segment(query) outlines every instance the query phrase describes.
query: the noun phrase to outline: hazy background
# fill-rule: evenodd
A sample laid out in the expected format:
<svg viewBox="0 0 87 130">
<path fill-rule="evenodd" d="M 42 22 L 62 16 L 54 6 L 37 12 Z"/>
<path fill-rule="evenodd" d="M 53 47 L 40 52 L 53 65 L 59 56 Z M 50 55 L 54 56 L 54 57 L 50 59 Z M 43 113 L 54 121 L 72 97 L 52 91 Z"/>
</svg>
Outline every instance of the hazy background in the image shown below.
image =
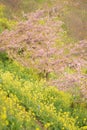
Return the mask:
<svg viewBox="0 0 87 130">
<path fill-rule="evenodd" d="M 62 1 L 58 0 L 31 0 L 33 1 L 29 0 L 0 0 L 0 3 L 2 3 L 7 6 L 6 7 L 5 11 L 6 17 L 8 17 L 10 19 L 14 19 L 16 15 L 17 19 L 19 19 L 24 15 L 22 14 L 28 13 L 34 11 L 38 9 L 44 9 L 49 10 L 50 8 L 50 10 L 54 8 L 57 8 L 56 13 L 57 15 L 58 13 L 58 18 L 65 22 L 65 26 L 64 27 L 68 32 L 69 35 L 78 40 L 87 39 L 87 0 L 60 0 Z"/>
</svg>

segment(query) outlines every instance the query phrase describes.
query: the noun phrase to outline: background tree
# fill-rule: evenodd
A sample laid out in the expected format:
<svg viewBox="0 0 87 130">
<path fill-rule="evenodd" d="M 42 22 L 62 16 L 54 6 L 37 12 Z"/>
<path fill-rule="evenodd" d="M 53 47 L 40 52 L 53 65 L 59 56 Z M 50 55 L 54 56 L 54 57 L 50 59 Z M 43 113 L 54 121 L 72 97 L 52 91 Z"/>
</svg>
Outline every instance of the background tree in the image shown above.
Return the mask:
<svg viewBox="0 0 87 130">
<path fill-rule="evenodd" d="M 62 30 L 61 27 L 63 23 L 61 21 L 55 20 L 55 17 L 50 17 L 46 16 L 44 11 L 43 10 L 41 11 L 37 11 L 36 13 L 32 13 L 29 15 L 29 19 L 25 22 L 21 22 L 14 30 L 9 32 L 7 31 L 3 32 L 0 38 L 0 40 L 7 50 L 10 57 L 14 58 L 19 61 L 24 65 L 28 67 L 35 68 L 40 74 L 44 74 L 44 75 L 47 79 L 50 72 L 55 70 L 55 63 L 57 59 L 58 61 L 57 50 L 58 50 L 56 46 L 56 41 L 58 38 L 58 33 L 63 31 Z M 4 40 L 4 36 L 5 34 L 5 38 Z"/>
</svg>

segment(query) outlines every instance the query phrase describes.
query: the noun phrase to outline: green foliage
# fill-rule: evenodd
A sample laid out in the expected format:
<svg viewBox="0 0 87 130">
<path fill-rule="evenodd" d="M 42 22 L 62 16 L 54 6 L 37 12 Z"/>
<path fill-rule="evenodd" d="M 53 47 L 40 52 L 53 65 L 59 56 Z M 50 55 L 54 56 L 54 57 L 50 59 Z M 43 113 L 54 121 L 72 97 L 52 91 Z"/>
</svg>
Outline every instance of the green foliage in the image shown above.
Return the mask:
<svg viewBox="0 0 87 130">
<path fill-rule="evenodd" d="M 16 22 L 14 21 L 9 20 L 6 18 L 0 18 L 0 32 L 4 31 L 6 29 L 10 30 L 15 24 L 16 26 Z"/>
<path fill-rule="evenodd" d="M 46 0 L 35 0 L 40 3 L 48 1 Z"/>
<path fill-rule="evenodd" d="M 74 74 L 76 72 L 75 69 L 67 67 L 66 66 L 65 71 L 67 74 Z"/>
<path fill-rule="evenodd" d="M 83 74 L 87 74 L 87 68 L 83 67 L 85 68 L 81 68 L 83 69 L 81 70 Z"/>
<path fill-rule="evenodd" d="M 13 20 L 8 20 L 5 16 L 5 6 L 1 5 L 0 6 L 0 33 L 6 29 L 10 30 L 13 26 L 17 24 L 17 22 Z"/>
<path fill-rule="evenodd" d="M 4 5 L 0 5 L 0 17 L 3 17 L 4 15 L 5 6 Z"/>
<path fill-rule="evenodd" d="M 15 61 L 7 60 L 4 67 L 3 63 L 2 59 L 7 57 L 7 55 L 3 54 L 1 59 L 0 60 L 0 61 L 2 65 L 0 65 L 0 112 L 0 126 L 1 130 L 3 129 L 22 130 L 26 128 L 28 130 L 41 130 L 43 125 L 43 129 L 56 130 L 83 130 L 86 128 L 87 124 L 87 116 L 86 104 L 84 103 L 78 104 L 74 99 L 71 94 L 60 91 L 55 87 L 51 86 L 47 86 L 45 81 L 43 80 L 45 79 L 38 80 L 38 76 L 35 72 L 25 68 L 19 64 Z"/>
<path fill-rule="evenodd" d="M 8 58 L 7 53 L 3 52 L 0 52 L 0 60 L 3 61 L 3 62 L 8 60 Z"/>
<path fill-rule="evenodd" d="M 21 78 L 28 80 L 30 79 L 31 81 L 34 80 L 32 81 L 36 80 L 34 81 L 39 80 L 38 77 L 37 72 L 32 69 L 29 69 L 25 68 L 15 61 L 12 60 L 8 58 L 8 57 L 7 53 L 3 52 L 1 53 L 0 54 L 0 66 L 4 71 L 8 71 L 12 73 Z"/>
</svg>

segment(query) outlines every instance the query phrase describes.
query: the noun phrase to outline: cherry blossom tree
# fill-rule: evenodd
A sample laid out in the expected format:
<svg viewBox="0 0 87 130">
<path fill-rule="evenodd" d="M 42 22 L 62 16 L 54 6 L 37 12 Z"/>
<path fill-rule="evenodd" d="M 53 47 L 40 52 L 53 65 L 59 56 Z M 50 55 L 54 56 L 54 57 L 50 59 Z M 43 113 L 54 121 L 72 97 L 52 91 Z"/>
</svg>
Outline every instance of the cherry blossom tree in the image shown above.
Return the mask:
<svg viewBox="0 0 87 130">
<path fill-rule="evenodd" d="M 57 62 L 57 52 L 58 50 L 56 46 L 56 41 L 58 37 L 58 33 L 62 31 L 61 27 L 63 23 L 60 21 L 55 20 L 55 17 L 50 17 L 46 16 L 45 11 L 41 10 L 42 11 L 37 11 L 36 13 L 32 13 L 28 16 L 28 20 L 25 22 L 20 22 L 19 24 L 14 30 L 10 31 L 6 31 L 2 33 L 0 37 L 1 49 L 6 49 L 10 57 L 15 59 L 22 63 L 24 65 L 30 68 L 34 68 L 37 69 L 40 74 L 44 73 L 45 77 L 48 78 L 49 73 L 55 70 L 55 62 Z"/>
</svg>

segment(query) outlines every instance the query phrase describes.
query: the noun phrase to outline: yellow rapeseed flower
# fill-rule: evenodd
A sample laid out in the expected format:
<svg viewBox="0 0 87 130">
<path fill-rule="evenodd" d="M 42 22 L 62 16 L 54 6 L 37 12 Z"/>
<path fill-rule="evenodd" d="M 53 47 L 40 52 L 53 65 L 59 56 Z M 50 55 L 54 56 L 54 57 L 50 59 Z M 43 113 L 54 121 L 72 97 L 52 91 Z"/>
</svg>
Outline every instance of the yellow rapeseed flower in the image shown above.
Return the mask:
<svg viewBox="0 0 87 130">
<path fill-rule="evenodd" d="M 6 126 L 7 125 L 10 123 L 6 120 L 5 124 L 6 122 Z"/>
<path fill-rule="evenodd" d="M 46 123 L 45 126 L 45 128 L 48 128 L 50 125 L 50 123 Z"/>
<path fill-rule="evenodd" d="M 86 121 L 86 118 L 84 118 L 84 121 Z"/>
<path fill-rule="evenodd" d="M 2 114 L 1 116 L 2 117 L 0 118 L 5 120 L 7 118 L 6 114 Z"/>
<path fill-rule="evenodd" d="M 38 128 L 36 128 L 36 130 L 41 130 Z"/>
</svg>

